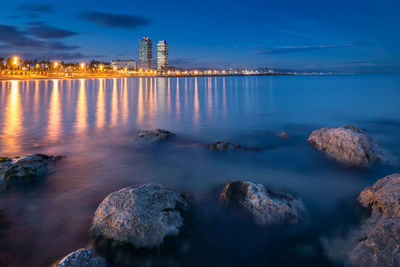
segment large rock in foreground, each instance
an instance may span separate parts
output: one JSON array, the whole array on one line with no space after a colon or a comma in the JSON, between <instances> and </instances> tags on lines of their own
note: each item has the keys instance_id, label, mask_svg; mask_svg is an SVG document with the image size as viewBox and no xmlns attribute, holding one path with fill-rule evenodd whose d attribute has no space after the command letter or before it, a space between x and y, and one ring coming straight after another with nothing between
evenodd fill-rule
<instances>
[{"instance_id":1,"label":"large rock in foreground","mask_svg":"<svg viewBox=\"0 0 400 267\"><path fill-rule=\"evenodd\" d=\"M369 217L363 220L360 225L351 229L349 234L343 238L339 237L333 240L327 242L328 254L337 260L341 260L353 266L400 266L400 174L394 174L385 177L379 180L372 186L368 187L361 192L358 199L359 203L370 211Z\"/></svg>"},{"instance_id":2,"label":"large rock in foreground","mask_svg":"<svg viewBox=\"0 0 400 267\"><path fill-rule=\"evenodd\" d=\"M95 256L90 250L82 248L71 253L54 265L54 267L106 267L107 265L105 259L96 257Z\"/></svg>"},{"instance_id":3,"label":"large rock in foreground","mask_svg":"<svg viewBox=\"0 0 400 267\"><path fill-rule=\"evenodd\" d=\"M363 207L371 209L371 214L369 218L362 223L361 230L361 237L356 245L350 254L350 259L353 264L359 266L400 266L400 178L400 174L394 174L378 180L373 186L365 188L360 194L359 201Z\"/></svg>"},{"instance_id":4,"label":"large rock in foreground","mask_svg":"<svg viewBox=\"0 0 400 267\"><path fill-rule=\"evenodd\" d=\"M308 139L308 142L313 145L316 149L325 153L328 157L332 158L341 163L349 166L358 167L368 167L370 163L386 161L387 156L377 142L370 137L366 135L364 131L354 126L349 125L336 128L327 127L313 131Z\"/></svg>"},{"instance_id":5,"label":"large rock in foreground","mask_svg":"<svg viewBox=\"0 0 400 267\"><path fill-rule=\"evenodd\" d=\"M135 137L134 139L135 141L152 143L156 143L168 140L169 139L174 136L175 136L175 134L169 131L160 129L154 129L156 130L143 131L139 132Z\"/></svg>"},{"instance_id":6,"label":"large rock in foreground","mask_svg":"<svg viewBox=\"0 0 400 267\"><path fill-rule=\"evenodd\" d=\"M112 193L106 197L96 210L91 231L93 235L98 236L115 241L131 244L137 248L152 248L158 246L163 243L164 237L171 235L177 235L181 226L183 225L183 217L182 212L187 209L187 203L183 195L173 190L158 184L149 184L136 187L128 187Z\"/></svg>"},{"instance_id":7,"label":"large rock in foreground","mask_svg":"<svg viewBox=\"0 0 400 267\"><path fill-rule=\"evenodd\" d=\"M243 210L253 216L255 220L258 224L274 224L283 222L290 223L298 223L303 217L304 219L306 213L305 208L301 200L289 194L274 192L260 184L255 184L251 182L234 181L227 184L222 191L220 195L220 201L227 206Z\"/></svg>"},{"instance_id":8,"label":"large rock in foreground","mask_svg":"<svg viewBox=\"0 0 400 267\"><path fill-rule=\"evenodd\" d=\"M60 158L54 156L42 154L32 154L23 156L10 158L6 157L0 157L0 184L2 181L6 182L20 180L25 180L42 175L46 172L49 163L55 162Z\"/></svg>"},{"instance_id":9,"label":"large rock in foreground","mask_svg":"<svg viewBox=\"0 0 400 267\"><path fill-rule=\"evenodd\" d=\"M212 150L219 150L223 151L228 150L235 150L254 151L258 151L262 149L258 147L251 147L239 145L228 142L223 141L219 141L214 143L204 145L205 148Z\"/></svg>"}]
</instances>

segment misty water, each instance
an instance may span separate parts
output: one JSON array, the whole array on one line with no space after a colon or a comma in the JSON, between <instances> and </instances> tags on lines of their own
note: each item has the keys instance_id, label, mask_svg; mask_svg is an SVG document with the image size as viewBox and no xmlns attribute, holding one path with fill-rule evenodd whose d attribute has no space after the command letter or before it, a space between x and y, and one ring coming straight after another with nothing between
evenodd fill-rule
<instances>
[{"instance_id":1,"label":"misty water","mask_svg":"<svg viewBox=\"0 0 400 267\"><path fill-rule=\"evenodd\" d=\"M238 265L259 266L288 265L327 266L336 264L327 258L322 240L333 237L357 221L356 197L362 189L389 174L399 171L400 164L377 165L368 170L357 170L344 168L315 151L306 141L310 133L317 128L353 124L365 130L395 156L400 156L400 75L328 75L320 76L210 77L186 78L143 78L19 81L0 81L0 156L14 156L32 153L42 153L67 156L50 167L48 174L33 184L21 186L1 186L0 191L0 209L8 218L8 225L0 229L0 266L48 266L76 249L95 246L89 231L94 212L102 200L110 193L124 187L155 182L171 187L188 195L192 208L191 215L179 236L171 240L151 255L137 255L131 249L99 249L111 266L130 266L145 263L173 266L234 266ZM218 195L225 183L236 179L252 181L280 190L294 193L304 201L308 214L306 221L301 225L260 226L239 214L225 209L218 204ZM176 132L176 137L169 142L152 145L136 144L133 138L138 131L158 128ZM263 147L263 151L208 151L200 145L220 140L245 145ZM286 131L291 137L284 139L275 133Z\"/></svg>"}]
</instances>

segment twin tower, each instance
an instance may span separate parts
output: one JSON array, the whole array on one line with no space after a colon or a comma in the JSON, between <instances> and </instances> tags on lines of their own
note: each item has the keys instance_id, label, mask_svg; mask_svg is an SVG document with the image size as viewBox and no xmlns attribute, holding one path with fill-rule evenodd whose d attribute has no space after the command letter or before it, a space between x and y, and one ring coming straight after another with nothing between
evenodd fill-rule
<instances>
[{"instance_id":1,"label":"twin tower","mask_svg":"<svg viewBox=\"0 0 400 267\"><path fill-rule=\"evenodd\" d=\"M152 41L148 38L150 37L143 37L139 42L139 68L149 70L149 69L153 69L153 60L152 45ZM162 71L164 71L168 69L168 46L167 42L164 40L159 42L157 45L157 70Z\"/></svg>"}]
</instances>

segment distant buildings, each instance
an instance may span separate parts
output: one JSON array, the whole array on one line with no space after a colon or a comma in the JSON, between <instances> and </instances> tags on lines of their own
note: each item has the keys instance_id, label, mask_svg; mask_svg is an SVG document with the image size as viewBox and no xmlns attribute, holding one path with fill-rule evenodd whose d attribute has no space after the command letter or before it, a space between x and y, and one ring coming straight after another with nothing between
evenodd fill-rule
<instances>
[{"instance_id":1,"label":"distant buildings","mask_svg":"<svg viewBox=\"0 0 400 267\"><path fill-rule=\"evenodd\" d=\"M147 37L143 37L139 42L139 67L142 69L151 69L153 68L152 59L152 41Z\"/></svg>"},{"instance_id":2,"label":"distant buildings","mask_svg":"<svg viewBox=\"0 0 400 267\"><path fill-rule=\"evenodd\" d=\"M137 68L137 64L135 60L112 60L111 63L111 67L116 67L120 69L126 69L124 68L131 70L136 70Z\"/></svg>"},{"instance_id":3,"label":"distant buildings","mask_svg":"<svg viewBox=\"0 0 400 267\"><path fill-rule=\"evenodd\" d=\"M168 66L168 45L166 41L164 39L157 44L157 69L160 71L167 70Z\"/></svg>"}]
</instances>

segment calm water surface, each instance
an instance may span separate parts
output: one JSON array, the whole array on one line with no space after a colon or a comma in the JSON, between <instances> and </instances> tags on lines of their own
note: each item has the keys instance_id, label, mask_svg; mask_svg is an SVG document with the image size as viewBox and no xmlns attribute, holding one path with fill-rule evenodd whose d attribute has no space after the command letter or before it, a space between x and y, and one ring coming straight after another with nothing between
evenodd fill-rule
<instances>
[{"instance_id":1,"label":"calm water surface","mask_svg":"<svg viewBox=\"0 0 400 267\"><path fill-rule=\"evenodd\" d=\"M214 77L190 78L148 78L24 81L0 81L0 156L11 156L33 153L43 153L67 156L49 169L49 174L35 184L23 187L1 187L0 192L0 209L8 216L9 226L0 230L0 266L47 266L77 248L94 246L88 231L94 211L107 194L124 187L152 182L161 183L188 194L194 207L190 225L183 229L176 248L171 252L139 257L132 251L103 251L112 266L129 266L144 262L167 265L218 266L248 265L252 266L277 265L334 265L325 256L321 240L347 228L353 221L355 210L352 206L355 198L361 190L383 176L399 171L400 164L377 166L368 171L347 170L327 160L309 146L306 140L311 131L320 127L354 124L366 130L394 155L400 155L400 75L349 75L341 76ZM234 179L245 179L295 193L303 199L308 211L308 221L302 226L261 227L218 206L218 193L223 185ZM155 146L134 144L133 137L138 131L157 128L168 129L178 135L170 142ZM196 144L225 140L244 145L257 145L266 149L261 152L210 152ZM287 139L278 138L275 133L281 131L289 133L291 137Z\"/></svg>"}]
</instances>

